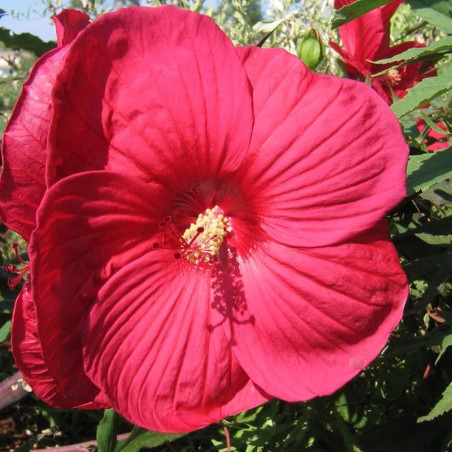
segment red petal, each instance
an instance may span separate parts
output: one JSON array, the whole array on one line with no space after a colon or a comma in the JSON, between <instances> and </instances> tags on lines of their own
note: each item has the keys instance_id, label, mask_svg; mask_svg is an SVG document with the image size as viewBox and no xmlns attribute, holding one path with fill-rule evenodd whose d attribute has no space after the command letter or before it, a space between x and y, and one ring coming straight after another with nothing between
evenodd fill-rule
<instances>
[{"instance_id":1,"label":"red petal","mask_svg":"<svg viewBox=\"0 0 452 452\"><path fill-rule=\"evenodd\" d=\"M48 190L39 209L38 226L33 233L29 249L31 260L31 269L33 289L35 293L39 335L48 367L64 392L73 398L92 390L83 370L81 350L81 324L75 320L83 318L102 284L121 268L140 256L152 250L152 235L158 227L158 223L165 215L165 204L172 202L164 190L154 184L147 184L125 176L104 172L90 172L69 177Z\"/></svg>"},{"instance_id":2,"label":"red petal","mask_svg":"<svg viewBox=\"0 0 452 452\"><path fill-rule=\"evenodd\" d=\"M73 43L64 72L55 88L56 105L52 144L52 161L55 165L50 171L51 182L79 171L107 168L137 176L145 180L153 179L173 188L183 189L186 184L233 171L240 165L247 150L252 126L252 111L250 90L244 70L232 44L210 18L180 9L165 7L161 8L126 8L100 17Z\"/></svg>"},{"instance_id":3,"label":"red petal","mask_svg":"<svg viewBox=\"0 0 452 452\"><path fill-rule=\"evenodd\" d=\"M31 288L28 282L26 282L14 305L11 345L16 364L24 377L38 397L50 405L57 408L76 408L93 409L106 408L110 406L104 394L99 391L94 395L92 400L81 397L78 399L71 399L66 397L61 392L56 381L49 372L44 358L40 341L37 334L37 326L35 310Z\"/></svg>"},{"instance_id":4,"label":"red petal","mask_svg":"<svg viewBox=\"0 0 452 452\"><path fill-rule=\"evenodd\" d=\"M211 282L209 273L182 266L180 261L175 260L170 250L156 250L123 269L111 278L100 291L98 298L91 307L84 337L85 364L88 375L107 392L116 410L133 423L149 429L165 432L180 432L201 428L230 414L250 408L267 400L254 387L238 364L232 352L222 328L216 325L217 312L212 312L210 296Z\"/></svg>"},{"instance_id":5,"label":"red petal","mask_svg":"<svg viewBox=\"0 0 452 452\"><path fill-rule=\"evenodd\" d=\"M270 395L289 401L303 400L331 393L347 382L373 360L384 346L390 333L400 320L407 295L406 278L399 264L397 254L388 239L388 226L383 223L372 231L359 237L355 242L327 248L311 249L295 249L268 242L262 245L249 260L240 265L240 279L243 284L243 297L246 302L246 308L228 315L225 330L234 345L233 350L243 368L254 382Z\"/></svg>"},{"instance_id":6,"label":"red petal","mask_svg":"<svg viewBox=\"0 0 452 452\"><path fill-rule=\"evenodd\" d=\"M0 202L1 216L6 225L17 232L28 240L36 224L36 212L45 190L45 170L47 137L52 113L50 92L64 60L67 48L61 48L50 52L43 56L35 65L22 91L3 136L2 156L3 164L0 187Z\"/></svg>"},{"instance_id":7,"label":"red petal","mask_svg":"<svg viewBox=\"0 0 452 452\"><path fill-rule=\"evenodd\" d=\"M285 244L310 247L338 243L372 226L405 196L405 173L408 151L399 123L383 100L364 84L309 72L298 59L281 50L273 49L249 48L242 51L246 70L252 84L255 109L255 125L250 147L251 161L242 182L242 189L255 203L262 222L261 227L274 239Z\"/></svg>"},{"instance_id":8,"label":"red petal","mask_svg":"<svg viewBox=\"0 0 452 452\"><path fill-rule=\"evenodd\" d=\"M57 43L59 47L66 45L71 43L79 33L81 31L88 25L90 20L89 16L79 11L73 10L63 10L62 12L55 16L53 18L56 30L57 38Z\"/></svg>"},{"instance_id":9,"label":"red petal","mask_svg":"<svg viewBox=\"0 0 452 452\"><path fill-rule=\"evenodd\" d=\"M23 87L3 137L2 156L3 166L0 185L0 214L5 224L28 240L36 224L36 212L45 190L45 172L47 140L52 112L52 105L51 92L57 76L63 65L68 48L64 47L52 51L40 58L34 66L30 75ZM81 13L73 11L67 11L56 16L55 21L59 37L63 31L62 26L66 34L65 42L69 42L83 27L81 16L88 17Z\"/></svg>"}]
</instances>

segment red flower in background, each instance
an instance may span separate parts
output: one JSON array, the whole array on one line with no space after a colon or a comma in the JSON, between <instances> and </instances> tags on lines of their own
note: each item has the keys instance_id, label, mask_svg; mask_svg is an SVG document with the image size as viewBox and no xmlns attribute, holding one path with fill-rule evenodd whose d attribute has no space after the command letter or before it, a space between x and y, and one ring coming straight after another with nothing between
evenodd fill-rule
<instances>
[{"instance_id":1,"label":"red flower in background","mask_svg":"<svg viewBox=\"0 0 452 452\"><path fill-rule=\"evenodd\" d=\"M172 432L192 430L276 397L293 402L332 393L364 368L379 353L400 318L407 293L406 281L382 216L405 196L405 170L408 151L398 123L383 101L362 83L311 73L297 58L280 49L236 48L209 18L177 8L126 8L96 19L71 43L60 67L39 63L29 84L33 87L39 73L53 70L59 73L44 90L39 120L16 133L14 127L22 121L20 106L10 123L4 153L8 169L1 178L0 203L6 223L26 236L30 234L31 286L27 283L15 306L12 341L18 366L39 395L56 406L112 406L133 423L154 430ZM20 148L39 140L40 173L29 174L36 155L16 149L15 135L21 136ZM30 198L25 214L18 206ZM27 90L17 105L26 105Z\"/></svg>"},{"instance_id":2,"label":"red flower in background","mask_svg":"<svg viewBox=\"0 0 452 452\"><path fill-rule=\"evenodd\" d=\"M373 64L372 61L390 58L413 47L423 47L424 45L415 41L404 42L394 46L390 46L390 19L403 0L397 0L382 7L373 10L339 27L339 33L342 43L342 47L333 42L329 44L340 54L344 61L349 77L355 79L364 81L369 79L372 86L388 103L392 103L394 95L400 98L405 96L408 89L426 77L435 75L433 66L424 67L422 61L402 66L396 69L389 69L395 64L383 65ZM335 0L334 5L335 9L354 3L355 0ZM388 69L384 74L378 76L374 75L385 70Z\"/></svg>"},{"instance_id":3,"label":"red flower in background","mask_svg":"<svg viewBox=\"0 0 452 452\"><path fill-rule=\"evenodd\" d=\"M416 125L420 134L424 131L425 127L429 127L428 131L424 140L427 150L431 151L435 151L442 150L447 148L451 145L448 132L446 127L444 123L440 122L436 123L437 127L444 130L444 133L440 133L432 128L430 128L423 119L419 118L416 121Z\"/></svg>"}]
</instances>

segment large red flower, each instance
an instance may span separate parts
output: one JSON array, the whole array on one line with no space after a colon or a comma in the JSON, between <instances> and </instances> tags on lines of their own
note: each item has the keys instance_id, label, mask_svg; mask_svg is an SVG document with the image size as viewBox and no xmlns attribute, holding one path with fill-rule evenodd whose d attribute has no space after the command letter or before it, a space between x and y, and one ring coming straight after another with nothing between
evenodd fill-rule
<instances>
[{"instance_id":1,"label":"large red flower","mask_svg":"<svg viewBox=\"0 0 452 452\"><path fill-rule=\"evenodd\" d=\"M195 429L275 397L294 402L332 393L364 368L379 353L400 318L407 293L406 281L382 216L405 196L405 170L408 151L397 121L383 100L362 83L312 73L295 57L280 49L236 48L209 18L180 9L134 7L103 15L80 33L70 46L48 99L53 114L47 138L45 182L38 176L38 187L45 186L29 248L32 286L18 298L14 319L13 342L15 356L25 377L38 392L48 380L39 381L38 365L52 378L51 389L74 404L110 405L134 423L155 430L173 432ZM9 224L19 230L25 225L17 211L0 196ZM42 352L27 361L25 337ZM22 190L21 185L5 181L3 192ZM29 154L24 152L22 167L29 165Z\"/></svg>"},{"instance_id":2,"label":"large red flower","mask_svg":"<svg viewBox=\"0 0 452 452\"><path fill-rule=\"evenodd\" d=\"M414 63L402 66L397 69L389 69L395 64L379 65L371 62L383 59L390 58L414 47L420 47L424 45L415 41L404 42L394 46L390 46L390 19L403 0L396 0L382 7L373 10L339 27L339 33L343 47L341 47L334 42L330 42L331 46L340 54L344 61L349 77L355 79L364 81L369 79L372 86L388 103L392 103L394 96L401 98L406 95L407 90L425 77L436 75L433 66L424 66L422 62ZM334 0L335 9L354 3L355 0ZM375 75L386 70L382 75Z\"/></svg>"}]
</instances>

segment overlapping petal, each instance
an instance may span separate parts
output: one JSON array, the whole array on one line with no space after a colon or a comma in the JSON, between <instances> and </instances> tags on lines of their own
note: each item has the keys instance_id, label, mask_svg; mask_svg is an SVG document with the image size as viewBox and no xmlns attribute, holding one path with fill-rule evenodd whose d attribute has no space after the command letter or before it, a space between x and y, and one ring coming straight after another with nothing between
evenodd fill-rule
<instances>
[{"instance_id":1,"label":"overlapping petal","mask_svg":"<svg viewBox=\"0 0 452 452\"><path fill-rule=\"evenodd\" d=\"M389 34L388 27L389 23L384 18L382 8L377 8L339 27L339 32L345 51L349 58L366 65L365 60L372 60L372 58L380 49L389 47ZM335 10L347 5L352 4L355 0L335 0L334 4ZM369 67L371 63L366 63Z\"/></svg>"},{"instance_id":2,"label":"overlapping petal","mask_svg":"<svg viewBox=\"0 0 452 452\"><path fill-rule=\"evenodd\" d=\"M270 242L264 244L240 266L244 297L247 303L246 312L229 316L224 330L232 340L232 348L240 363L252 380L271 395L288 401L303 400L331 393L359 372L375 358L385 344L390 333L400 320L407 293L406 278L400 267L395 249L388 239L388 227L384 222L347 244L315 249L293 249Z\"/></svg>"},{"instance_id":3,"label":"overlapping petal","mask_svg":"<svg viewBox=\"0 0 452 452\"><path fill-rule=\"evenodd\" d=\"M81 171L106 168L134 175L145 180L152 178L170 187L182 190L189 183L236 170L246 154L253 122L250 88L244 70L232 44L210 18L171 7L158 8L130 8L101 16L72 46L64 70L55 87L54 96L55 104L49 173L51 183L69 174Z\"/></svg>"},{"instance_id":4,"label":"overlapping petal","mask_svg":"<svg viewBox=\"0 0 452 452\"><path fill-rule=\"evenodd\" d=\"M51 92L57 76L62 67L69 44L87 24L89 19L85 14L73 11L66 11L56 16L55 21L59 30L59 43L60 47L44 55L34 66L28 79L24 85L7 127L3 136L2 151L2 160L3 164L0 185L0 214L4 223L28 240L36 224L36 212L45 190L45 172L47 140L52 112L52 101Z\"/></svg>"},{"instance_id":5,"label":"overlapping petal","mask_svg":"<svg viewBox=\"0 0 452 452\"><path fill-rule=\"evenodd\" d=\"M153 243L151 238L166 212L167 204L172 198L158 185L145 183L123 175L106 172L91 172L77 175L67 178L47 191L39 210L38 225L32 236L30 247L32 281L36 302L39 336L49 370L67 396L73 398L81 394L90 394L95 389L83 372L83 361L81 353L82 327L80 321L87 313L101 286L119 270L132 261L152 250Z\"/></svg>"},{"instance_id":6,"label":"overlapping petal","mask_svg":"<svg viewBox=\"0 0 452 452\"><path fill-rule=\"evenodd\" d=\"M37 396L52 406L58 408L78 408L91 409L108 408L110 404L103 393L100 391L91 398L83 398L84 394L80 394L81 398L77 399L72 399L65 397L58 387L58 384L49 372L48 368L43 356L42 347L37 332L37 323L34 302L30 283L27 281L24 285L20 294L15 302L13 321L12 340L11 344L16 364L25 379L32 387Z\"/></svg>"},{"instance_id":7,"label":"overlapping petal","mask_svg":"<svg viewBox=\"0 0 452 452\"><path fill-rule=\"evenodd\" d=\"M242 180L242 189L253 201L261 217L261 227L275 240L288 245L311 247L338 243L372 226L405 196L405 174L408 150L396 118L388 109L386 104L367 86L347 80L310 73L299 60L282 50L274 49L247 48L241 50L245 67L253 88L253 100L255 107L255 123L250 149L251 161Z\"/></svg>"},{"instance_id":8,"label":"overlapping petal","mask_svg":"<svg viewBox=\"0 0 452 452\"><path fill-rule=\"evenodd\" d=\"M159 249L142 257L113 276L99 292L98 298L89 310L89 320L83 333L85 364L88 375L105 390L119 412L134 423L159 431L176 432L197 429L227 416L262 403L267 400L249 381L247 376L239 365L229 345L221 325L217 325L217 313L212 309L210 295L211 284L210 273L187 267L183 262L174 259L172 250Z\"/></svg>"}]
</instances>

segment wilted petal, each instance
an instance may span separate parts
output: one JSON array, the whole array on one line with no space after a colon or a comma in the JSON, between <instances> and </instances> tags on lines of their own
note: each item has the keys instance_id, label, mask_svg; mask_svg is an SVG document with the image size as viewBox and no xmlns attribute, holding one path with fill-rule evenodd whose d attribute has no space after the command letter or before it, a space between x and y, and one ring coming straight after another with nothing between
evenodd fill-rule
<instances>
[{"instance_id":1,"label":"wilted petal","mask_svg":"<svg viewBox=\"0 0 452 452\"><path fill-rule=\"evenodd\" d=\"M397 120L383 100L364 84L309 72L299 60L282 50L274 49L247 48L242 50L246 70L253 87L255 111L255 124L250 150L250 159L246 174L241 181L242 189L253 201L261 217L261 227L274 239L284 244L312 247L338 243L372 226L405 196L405 173L408 149Z\"/></svg>"},{"instance_id":2,"label":"wilted petal","mask_svg":"<svg viewBox=\"0 0 452 452\"><path fill-rule=\"evenodd\" d=\"M147 184L126 176L104 172L90 172L69 177L48 190L38 212L38 228L33 232L30 247L32 282L35 295L39 337L43 347L45 359L51 373L67 396L74 398L86 391L89 379L84 375L81 351L81 324L79 320L85 315L102 284L125 265L152 250L152 235L158 227L158 220L164 217L166 204L170 199L162 188L154 184Z\"/></svg>"},{"instance_id":3,"label":"wilted petal","mask_svg":"<svg viewBox=\"0 0 452 452\"><path fill-rule=\"evenodd\" d=\"M38 337L35 308L30 283L26 282L14 305L11 345L16 364L25 379L39 398L56 408L76 408L92 409L105 408L110 406L103 393L96 388L92 387L92 392L88 394L86 392L79 394L80 398L72 399L65 397L59 388L57 383L50 373L45 362L40 341Z\"/></svg>"},{"instance_id":4,"label":"wilted petal","mask_svg":"<svg viewBox=\"0 0 452 452\"><path fill-rule=\"evenodd\" d=\"M233 351L252 381L272 396L291 401L304 400L320 395L330 394L348 381L372 361L384 346L390 333L400 320L407 295L406 279L393 246L388 239L388 226L384 223L348 244L316 249L295 249L269 242L262 245L251 258L240 265L243 294L246 304L246 312L233 311L227 318L224 329L230 338Z\"/></svg>"},{"instance_id":5,"label":"wilted petal","mask_svg":"<svg viewBox=\"0 0 452 452\"><path fill-rule=\"evenodd\" d=\"M180 9L165 7L161 8L129 8L101 16L76 41L71 49L64 72L55 87L55 113L51 143L52 163L49 174L52 183L69 174L87 170L107 168L137 176L145 180L154 179L169 187L183 189L188 184L235 170L241 163L247 150L253 121L250 89L245 72L232 44L210 18Z\"/></svg>"},{"instance_id":6,"label":"wilted petal","mask_svg":"<svg viewBox=\"0 0 452 452\"><path fill-rule=\"evenodd\" d=\"M129 265L112 277L100 291L96 302L91 306L88 323L83 333L85 367L89 376L107 392L116 410L132 422L152 430L168 432L178 432L196 429L217 421L226 416L267 401L249 381L233 354L222 328L215 328L216 312L212 312L210 295L211 281L209 272L202 271L184 266L184 262L175 259L172 250L156 250Z\"/></svg>"}]
</instances>

